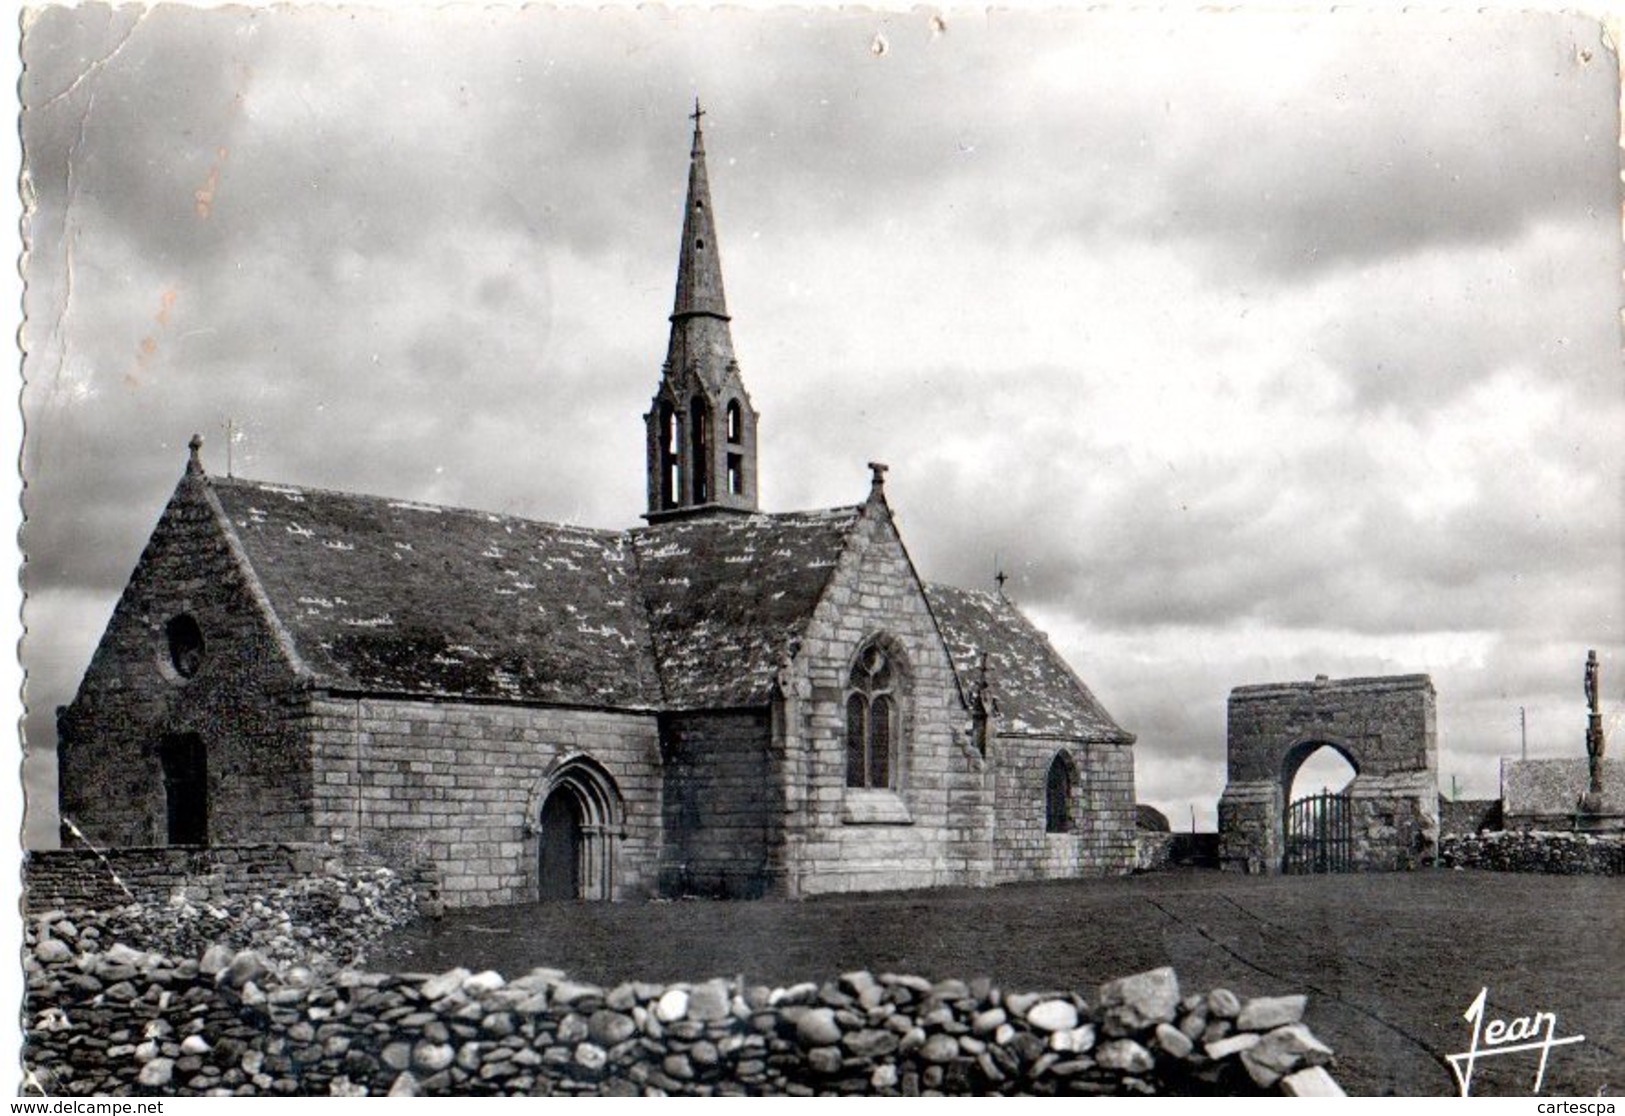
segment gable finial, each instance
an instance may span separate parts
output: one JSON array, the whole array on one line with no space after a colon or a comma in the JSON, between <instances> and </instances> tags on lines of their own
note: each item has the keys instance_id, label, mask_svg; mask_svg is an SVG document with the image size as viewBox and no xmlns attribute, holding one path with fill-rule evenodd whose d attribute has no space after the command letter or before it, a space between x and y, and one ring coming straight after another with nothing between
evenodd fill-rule
<instances>
[{"instance_id":1,"label":"gable finial","mask_svg":"<svg viewBox=\"0 0 1625 1116\"><path fill-rule=\"evenodd\" d=\"M200 433L194 433L188 443L189 455L186 470L189 475L201 475L204 471L201 461L200 452L204 441Z\"/></svg>"},{"instance_id":2,"label":"gable finial","mask_svg":"<svg viewBox=\"0 0 1625 1116\"><path fill-rule=\"evenodd\" d=\"M994 578L999 596L1004 597L1004 588L1009 576L1001 567L997 571Z\"/></svg>"},{"instance_id":3,"label":"gable finial","mask_svg":"<svg viewBox=\"0 0 1625 1116\"><path fill-rule=\"evenodd\" d=\"M885 474L890 467L883 463L872 461L867 463L872 473L871 484L872 494L883 494L885 481Z\"/></svg>"}]
</instances>

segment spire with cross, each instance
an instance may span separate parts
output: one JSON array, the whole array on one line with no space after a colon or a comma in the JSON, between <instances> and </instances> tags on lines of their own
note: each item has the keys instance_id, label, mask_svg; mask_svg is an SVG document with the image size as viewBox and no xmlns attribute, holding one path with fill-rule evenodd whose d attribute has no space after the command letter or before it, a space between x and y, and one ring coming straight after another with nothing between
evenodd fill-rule
<instances>
[{"instance_id":1,"label":"spire with cross","mask_svg":"<svg viewBox=\"0 0 1625 1116\"><path fill-rule=\"evenodd\" d=\"M647 429L648 505L645 517L654 520L701 510L757 511L756 468L756 414L750 405L734 353L720 263L701 123L707 113L696 96L689 118L694 124L675 294L666 361L652 408L645 418Z\"/></svg>"}]
</instances>

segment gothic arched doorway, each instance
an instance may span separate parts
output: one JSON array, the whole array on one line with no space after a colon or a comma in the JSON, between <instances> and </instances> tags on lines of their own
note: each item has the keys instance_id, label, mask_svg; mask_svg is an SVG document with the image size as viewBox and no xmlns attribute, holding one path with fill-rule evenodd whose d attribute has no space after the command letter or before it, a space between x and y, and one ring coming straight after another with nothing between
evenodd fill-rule
<instances>
[{"instance_id":1,"label":"gothic arched doorway","mask_svg":"<svg viewBox=\"0 0 1625 1116\"><path fill-rule=\"evenodd\" d=\"M580 899L605 900L615 898L617 852L624 825L624 805L613 778L596 762L584 756L572 756L555 763L534 789L530 811L536 837L537 898L541 900Z\"/></svg>"},{"instance_id":2,"label":"gothic arched doorway","mask_svg":"<svg viewBox=\"0 0 1625 1116\"><path fill-rule=\"evenodd\" d=\"M574 795L569 788L560 788L549 795L542 809L539 822L538 898L543 900L574 899L580 897L580 856L583 836L581 819Z\"/></svg>"}]
</instances>

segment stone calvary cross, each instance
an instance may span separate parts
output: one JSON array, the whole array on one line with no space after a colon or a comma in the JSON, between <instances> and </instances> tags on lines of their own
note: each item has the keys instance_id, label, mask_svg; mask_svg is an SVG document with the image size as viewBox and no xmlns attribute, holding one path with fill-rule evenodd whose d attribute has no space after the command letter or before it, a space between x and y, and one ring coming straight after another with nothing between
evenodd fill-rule
<instances>
[{"instance_id":1,"label":"stone calvary cross","mask_svg":"<svg viewBox=\"0 0 1625 1116\"><path fill-rule=\"evenodd\" d=\"M1589 813L1599 812L1601 806L1603 762L1606 744L1601 715L1598 677L1599 665L1596 650L1588 650L1585 668L1584 687L1588 708L1588 720L1586 734L1586 746L1589 764L1589 789L1581 799L1580 804L1582 810Z\"/></svg>"}]
</instances>

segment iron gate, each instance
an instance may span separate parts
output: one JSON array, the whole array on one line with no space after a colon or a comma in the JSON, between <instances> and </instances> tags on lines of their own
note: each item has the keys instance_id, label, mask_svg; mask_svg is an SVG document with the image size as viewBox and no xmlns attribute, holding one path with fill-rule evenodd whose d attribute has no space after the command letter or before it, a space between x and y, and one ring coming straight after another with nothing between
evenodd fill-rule
<instances>
[{"instance_id":1,"label":"iron gate","mask_svg":"<svg viewBox=\"0 0 1625 1116\"><path fill-rule=\"evenodd\" d=\"M1353 870L1353 835L1351 803L1346 795L1326 792L1292 801L1287 813L1285 851L1283 871L1290 874L1349 872Z\"/></svg>"}]
</instances>

